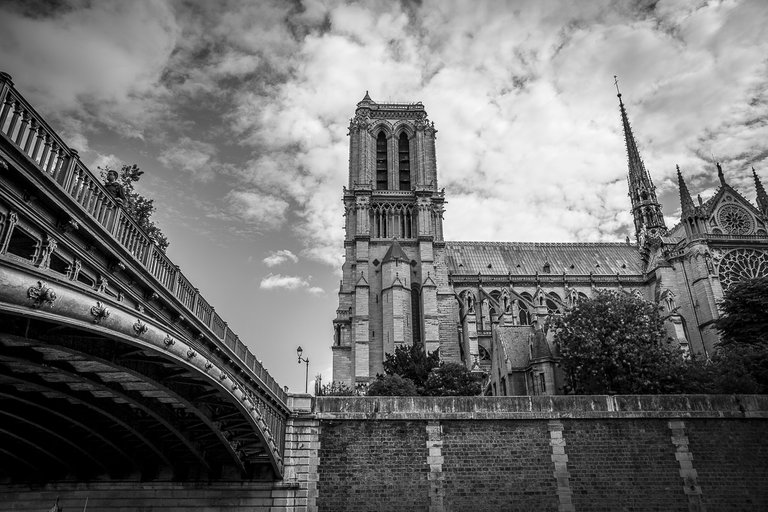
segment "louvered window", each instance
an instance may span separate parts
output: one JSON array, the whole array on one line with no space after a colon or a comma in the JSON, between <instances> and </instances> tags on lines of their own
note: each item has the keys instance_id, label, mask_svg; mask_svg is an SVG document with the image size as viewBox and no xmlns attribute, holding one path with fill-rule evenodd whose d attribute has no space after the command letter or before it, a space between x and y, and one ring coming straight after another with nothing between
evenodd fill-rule
<instances>
[{"instance_id":1,"label":"louvered window","mask_svg":"<svg viewBox=\"0 0 768 512\"><path fill-rule=\"evenodd\" d=\"M399 138L398 143L399 169L399 190L410 190L410 160L409 141L406 134L402 133Z\"/></svg>"},{"instance_id":2,"label":"louvered window","mask_svg":"<svg viewBox=\"0 0 768 512\"><path fill-rule=\"evenodd\" d=\"M386 135L382 132L380 132L377 138L376 147L376 189L381 190L386 190L388 185L387 180L387 140Z\"/></svg>"}]
</instances>

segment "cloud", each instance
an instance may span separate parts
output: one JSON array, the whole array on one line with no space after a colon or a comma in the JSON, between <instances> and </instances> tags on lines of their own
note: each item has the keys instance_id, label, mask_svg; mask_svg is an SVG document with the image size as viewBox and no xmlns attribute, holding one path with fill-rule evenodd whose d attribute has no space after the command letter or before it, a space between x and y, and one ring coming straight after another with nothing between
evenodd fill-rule
<instances>
[{"instance_id":1,"label":"cloud","mask_svg":"<svg viewBox=\"0 0 768 512\"><path fill-rule=\"evenodd\" d=\"M162 73L175 46L179 31L170 4L151 0L128 2L106 0L97 2L64 2L60 9L31 16L10 4L0 9L0 60L36 106L62 122L73 116L83 131L68 137L81 147L88 132L105 125L128 137L142 137L148 125L167 114L167 91L161 82Z\"/></svg>"},{"instance_id":2,"label":"cloud","mask_svg":"<svg viewBox=\"0 0 768 512\"><path fill-rule=\"evenodd\" d=\"M280 198L254 190L231 190L227 196L230 211L236 216L250 223L257 229L274 230L278 229L285 223L289 206L288 202Z\"/></svg>"},{"instance_id":3,"label":"cloud","mask_svg":"<svg viewBox=\"0 0 768 512\"><path fill-rule=\"evenodd\" d=\"M315 286L311 286L309 280L298 276L290 276L279 274L271 274L272 273L263 278L260 283L260 289L270 290L281 289L293 291L298 290L305 290L310 294L318 296L325 293L323 289Z\"/></svg>"},{"instance_id":4,"label":"cloud","mask_svg":"<svg viewBox=\"0 0 768 512\"><path fill-rule=\"evenodd\" d=\"M193 140L188 137L183 137L178 141L166 149L161 153L158 159L163 165L170 169L177 169L191 174L193 178L206 183L214 178L216 170L221 170L223 167L215 158L217 150L214 145L207 143Z\"/></svg>"},{"instance_id":5,"label":"cloud","mask_svg":"<svg viewBox=\"0 0 768 512\"><path fill-rule=\"evenodd\" d=\"M273 251L270 255L263 259L263 262L269 267L273 267L284 263L290 261L294 263L298 263L298 257L294 253L289 250L282 249L284 250Z\"/></svg>"}]
</instances>

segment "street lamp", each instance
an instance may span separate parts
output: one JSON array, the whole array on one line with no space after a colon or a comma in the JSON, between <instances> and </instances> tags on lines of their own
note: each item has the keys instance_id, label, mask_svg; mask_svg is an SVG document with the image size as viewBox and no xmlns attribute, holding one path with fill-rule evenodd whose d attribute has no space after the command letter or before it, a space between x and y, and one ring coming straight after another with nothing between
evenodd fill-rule
<instances>
[{"instance_id":1,"label":"street lamp","mask_svg":"<svg viewBox=\"0 0 768 512\"><path fill-rule=\"evenodd\" d=\"M299 365L303 362L307 363L306 364L305 383L305 393L308 393L308 373L309 359L307 358L303 358L302 356L303 350L300 345L297 349L298 363Z\"/></svg>"}]
</instances>

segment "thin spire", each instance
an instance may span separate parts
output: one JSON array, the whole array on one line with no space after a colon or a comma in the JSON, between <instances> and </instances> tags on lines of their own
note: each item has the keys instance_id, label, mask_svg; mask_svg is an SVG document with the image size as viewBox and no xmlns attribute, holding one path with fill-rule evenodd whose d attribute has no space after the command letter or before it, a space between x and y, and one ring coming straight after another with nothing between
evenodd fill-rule
<instances>
[{"instance_id":1,"label":"thin spire","mask_svg":"<svg viewBox=\"0 0 768 512\"><path fill-rule=\"evenodd\" d=\"M618 87L618 78L614 76L619 102L628 160L628 182L637 240L640 241L641 233L654 237L663 235L667 230L660 205L656 195L655 188L640 156L622 99L622 95Z\"/></svg>"},{"instance_id":2,"label":"thin spire","mask_svg":"<svg viewBox=\"0 0 768 512\"><path fill-rule=\"evenodd\" d=\"M694 214L695 210L694 203L683 177L679 166L676 166L677 172L679 190L682 210L682 217L685 218Z\"/></svg>"},{"instance_id":3,"label":"thin spire","mask_svg":"<svg viewBox=\"0 0 768 512\"><path fill-rule=\"evenodd\" d=\"M757 203L760 210L766 215L768 215L768 194L762 184L753 166L752 168L753 176L755 181L755 185L757 194Z\"/></svg>"}]
</instances>

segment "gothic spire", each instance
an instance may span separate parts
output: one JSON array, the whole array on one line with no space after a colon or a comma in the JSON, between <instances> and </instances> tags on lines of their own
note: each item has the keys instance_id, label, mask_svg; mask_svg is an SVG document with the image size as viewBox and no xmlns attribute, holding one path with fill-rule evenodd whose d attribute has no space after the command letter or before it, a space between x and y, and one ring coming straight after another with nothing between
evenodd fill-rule
<instances>
[{"instance_id":1,"label":"gothic spire","mask_svg":"<svg viewBox=\"0 0 768 512\"><path fill-rule=\"evenodd\" d=\"M718 177L720 182L722 186L726 185L726 184L723 171L720 163L718 162L717 161L716 165L718 173Z\"/></svg>"},{"instance_id":2,"label":"gothic spire","mask_svg":"<svg viewBox=\"0 0 768 512\"><path fill-rule=\"evenodd\" d=\"M682 211L682 218L684 219L694 214L695 210L694 203L680 170L679 166L676 166Z\"/></svg>"},{"instance_id":3,"label":"gothic spire","mask_svg":"<svg viewBox=\"0 0 768 512\"><path fill-rule=\"evenodd\" d=\"M757 194L757 202L759 209L764 213L762 214L768 215L768 194L762 184L753 166L752 168L753 176L755 181L755 185Z\"/></svg>"},{"instance_id":4,"label":"gothic spire","mask_svg":"<svg viewBox=\"0 0 768 512\"><path fill-rule=\"evenodd\" d=\"M655 192L655 188L641 158L631 127L618 85L618 81L614 75L619 101L620 111L623 128L628 161L628 183L636 232L636 236L640 242L641 232L651 236L659 236L667 231L660 205Z\"/></svg>"}]
</instances>

